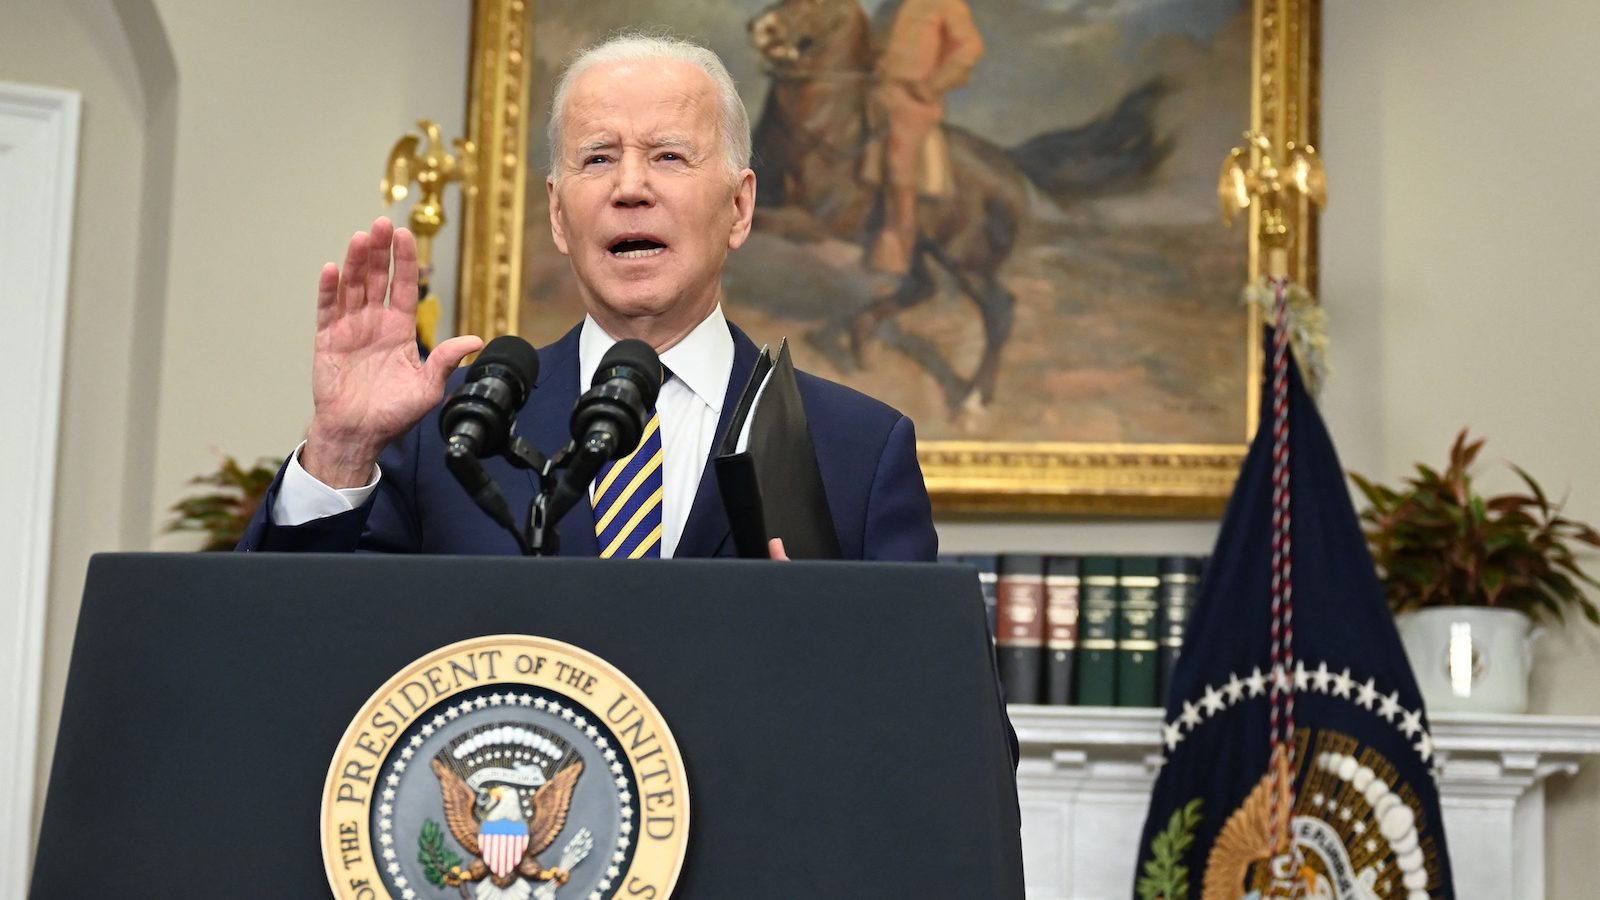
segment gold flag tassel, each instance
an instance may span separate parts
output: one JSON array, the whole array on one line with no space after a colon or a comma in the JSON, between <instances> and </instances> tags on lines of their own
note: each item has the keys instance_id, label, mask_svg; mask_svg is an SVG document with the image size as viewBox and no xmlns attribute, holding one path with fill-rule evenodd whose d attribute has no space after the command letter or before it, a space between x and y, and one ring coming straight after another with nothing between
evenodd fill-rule
<instances>
[{"instance_id":1,"label":"gold flag tassel","mask_svg":"<svg viewBox=\"0 0 1600 900\"><path fill-rule=\"evenodd\" d=\"M1332 370L1328 360L1329 340L1326 333L1327 314L1310 291L1298 283L1291 283L1287 290L1289 336L1302 379L1308 392L1314 400L1318 398L1321 390ZM1274 303L1274 294L1266 279L1245 286L1241 294L1241 302L1260 307L1269 322Z\"/></svg>"}]
</instances>

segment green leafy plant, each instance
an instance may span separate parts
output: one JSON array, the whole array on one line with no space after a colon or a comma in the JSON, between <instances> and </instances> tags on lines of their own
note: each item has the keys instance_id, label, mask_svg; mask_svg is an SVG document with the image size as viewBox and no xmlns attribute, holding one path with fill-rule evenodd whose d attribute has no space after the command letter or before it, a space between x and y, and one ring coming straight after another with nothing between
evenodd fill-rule
<instances>
[{"instance_id":1,"label":"green leafy plant","mask_svg":"<svg viewBox=\"0 0 1600 900\"><path fill-rule=\"evenodd\" d=\"M190 484L215 486L218 490L184 498L170 507L177 517L165 529L170 532L197 531L205 533L208 539L202 550L219 551L232 550L241 538L274 479L281 461L263 456L251 469L245 470L233 457L224 455L222 463L217 471L190 479Z\"/></svg>"},{"instance_id":2,"label":"green leafy plant","mask_svg":"<svg viewBox=\"0 0 1600 900\"><path fill-rule=\"evenodd\" d=\"M1399 489L1378 485L1352 472L1351 477L1371 505L1361 512L1365 534L1393 609L1397 612L1446 605L1487 606L1522 611L1538 622L1548 615L1561 622L1567 607L1576 606L1589 621L1600 625L1600 610L1585 593L1584 586L1600 587L1600 583L1582 571L1574 552L1575 543L1600 548L1600 534L1590 525L1563 517L1561 502L1552 502L1537 482L1524 470L1512 464L1528 491L1485 498L1474 489L1469 471L1483 446L1484 439L1470 440L1464 428L1451 447L1448 465L1442 473L1420 463Z\"/></svg>"}]
</instances>

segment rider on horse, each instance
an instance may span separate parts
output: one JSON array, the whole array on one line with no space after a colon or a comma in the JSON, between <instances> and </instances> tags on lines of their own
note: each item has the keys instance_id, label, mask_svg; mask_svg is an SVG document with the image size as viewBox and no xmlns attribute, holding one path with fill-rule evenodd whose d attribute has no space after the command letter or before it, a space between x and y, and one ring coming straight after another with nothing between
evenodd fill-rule
<instances>
[{"instance_id":1,"label":"rider on horse","mask_svg":"<svg viewBox=\"0 0 1600 900\"><path fill-rule=\"evenodd\" d=\"M935 171L918 163L930 157L923 150L944 117L943 95L966 83L985 50L966 0L904 0L895 14L876 66L876 83L871 94L873 108L882 118L887 137L882 172L866 173L885 185L885 222L869 257L872 268L901 275L908 271L917 236L917 204L919 194L932 185L943 185L938 194L949 193L949 152L932 154Z\"/></svg>"}]
</instances>

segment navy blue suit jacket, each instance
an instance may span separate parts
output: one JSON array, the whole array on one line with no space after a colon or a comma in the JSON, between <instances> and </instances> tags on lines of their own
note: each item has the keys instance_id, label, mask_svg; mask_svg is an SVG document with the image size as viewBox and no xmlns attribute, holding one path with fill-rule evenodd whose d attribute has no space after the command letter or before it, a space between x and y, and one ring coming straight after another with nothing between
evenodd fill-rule
<instances>
[{"instance_id":1,"label":"navy blue suit jacket","mask_svg":"<svg viewBox=\"0 0 1600 900\"><path fill-rule=\"evenodd\" d=\"M938 552L930 502L916 456L913 423L893 408L853 390L805 373L796 374L844 559L932 561ZM355 510L297 526L274 526L268 518L282 478L281 471L238 548L243 550L332 552L358 550L452 554L517 554L516 541L478 509L445 469L437 408L380 456L382 478L371 500ZM568 442L570 412L580 392L578 327L540 352L541 375L517 421L517 432L549 456ZM735 552L713 465L708 459L675 557L734 556ZM713 456L760 351L742 331L730 325L736 349ZM587 496L559 522L560 556L598 556ZM536 476L497 458L485 461L520 523L537 489ZM466 376L458 370L447 388L453 392Z\"/></svg>"}]
</instances>

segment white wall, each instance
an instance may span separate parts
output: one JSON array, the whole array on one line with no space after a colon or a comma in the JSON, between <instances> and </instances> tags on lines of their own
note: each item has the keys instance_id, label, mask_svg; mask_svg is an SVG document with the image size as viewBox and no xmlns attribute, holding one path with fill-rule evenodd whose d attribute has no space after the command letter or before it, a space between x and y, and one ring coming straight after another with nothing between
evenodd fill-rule
<instances>
[{"instance_id":1,"label":"white wall","mask_svg":"<svg viewBox=\"0 0 1600 900\"><path fill-rule=\"evenodd\" d=\"M49 759L84 567L95 550L193 547L192 540L158 534L186 479L215 466L214 447L243 457L285 451L305 425L313 282L320 263L337 257L349 233L383 211L375 186L389 143L423 114L460 133L470 14L466 2L356 0L239 5L180 0L0 0L0 78L74 88L86 97L68 341L41 758ZM1347 466L1393 480L1415 459L1438 460L1462 423L1489 437L1488 460L1516 459L1557 490L1570 489L1573 514L1600 520L1600 485L1593 473L1600 441L1600 364L1588 350L1600 328L1600 174L1592 164L1600 127L1600 70L1587 43L1600 29L1600 5L1584 0L1327 3L1325 13L1324 149L1332 181L1332 206L1324 219L1322 296L1331 313L1335 372L1324 406ZM942 522L940 531L947 549L1204 551L1215 534L1207 522ZM1600 819L1600 768L1554 785L1550 847L1553 897L1582 896L1600 877L1600 858L1591 852ZM1537 711L1600 714L1600 636L1578 627L1546 640L1534 691Z\"/></svg>"}]
</instances>

